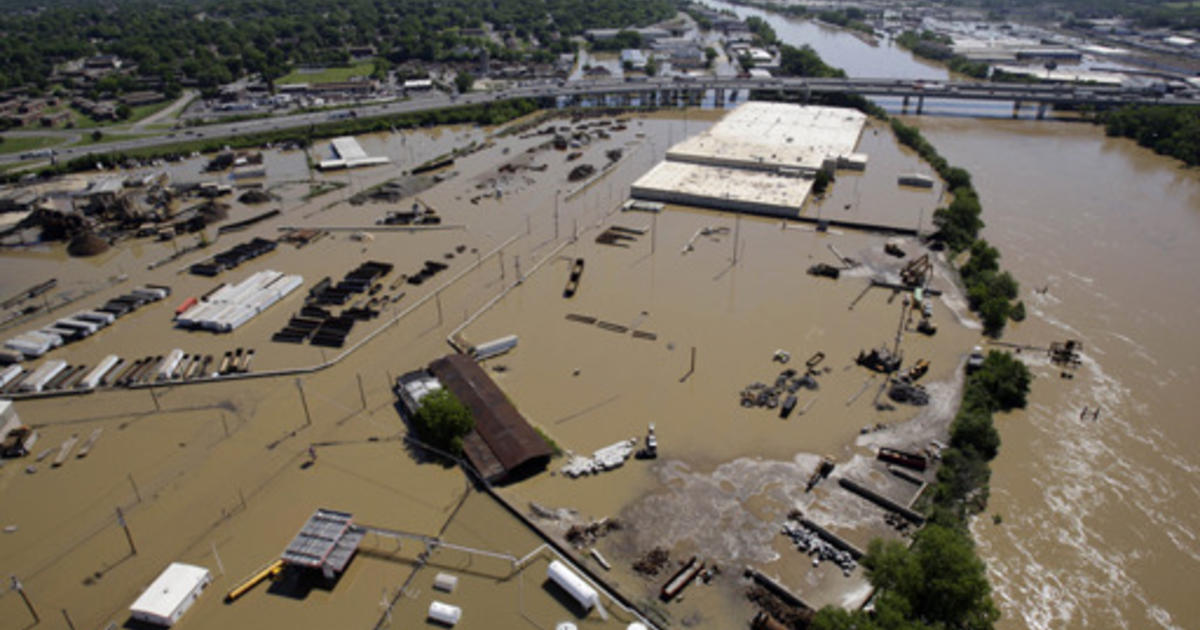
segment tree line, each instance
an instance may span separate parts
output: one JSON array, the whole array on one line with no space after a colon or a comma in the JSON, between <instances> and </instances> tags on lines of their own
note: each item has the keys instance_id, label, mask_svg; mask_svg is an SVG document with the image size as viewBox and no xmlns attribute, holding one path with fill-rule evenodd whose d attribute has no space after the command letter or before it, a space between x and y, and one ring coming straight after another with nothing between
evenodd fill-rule
<instances>
[{"instance_id":1,"label":"tree line","mask_svg":"<svg viewBox=\"0 0 1200 630\"><path fill-rule=\"evenodd\" d=\"M972 183L970 173L964 169L950 165L922 135L918 129L893 118L891 124L898 141L914 150L931 165L945 182L954 200L949 205L935 210L932 221L937 228L934 238L944 243L954 255L968 250L969 258L960 268L960 274L964 283L970 308L981 316L986 335L999 336L1010 318L1018 321L1025 318L1025 308L1022 302L1012 303L1019 295L1019 283L1006 271L1001 271L999 265L1000 252L978 236L984 226L981 203Z\"/></svg>"},{"instance_id":2,"label":"tree line","mask_svg":"<svg viewBox=\"0 0 1200 630\"><path fill-rule=\"evenodd\" d=\"M896 38L897 43L917 56L944 63L952 71L978 79L988 78L989 68L989 63L972 61L961 55L955 54L951 48L952 41L949 36L937 34L927 30L920 33L913 31L906 31Z\"/></svg>"},{"instance_id":3,"label":"tree line","mask_svg":"<svg viewBox=\"0 0 1200 630\"><path fill-rule=\"evenodd\" d=\"M332 5L314 0L213 0L152 2L148 0L120 0L114 5L68 4L35 11L0 14L0 90L15 87L47 88L56 64L98 53L112 54L137 65L142 76L158 76L168 85L187 79L208 90L253 72L269 80L283 76L296 65L335 65L349 62L349 46L374 46L379 57L395 64L411 60L438 61L477 60L485 49L491 59L548 61L555 53L571 51L569 38L590 28L644 25L671 17L675 11L675 0L349 0ZM516 47L502 46L485 37L464 34L465 29L481 28L485 22L510 33L522 44Z\"/></svg>"},{"instance_id":4,"label":"tree line","mask_svg":"<svg viewBox=\"0 0 1200 630\"><path fill-rule=\"evenodd\" d=\"M1189 166L1200 166L1200 107L1164 106L1131 106L1099 114L1098 121L1104 125L1108 136L1132 138L1140 145L1151 149L1158 153L1179 159Z\"/></svg>"}]
</instances>

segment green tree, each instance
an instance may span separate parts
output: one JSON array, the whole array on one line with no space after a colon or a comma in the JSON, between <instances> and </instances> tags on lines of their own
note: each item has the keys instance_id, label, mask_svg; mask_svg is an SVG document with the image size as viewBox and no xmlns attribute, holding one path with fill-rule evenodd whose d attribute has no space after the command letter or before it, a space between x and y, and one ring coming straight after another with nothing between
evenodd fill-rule
<instances>
[{"instance_id":1,"label":"green tree","mask_svg":"<svg viewBox=\"0 0 1200 630\"><path fill-rule=\"evenodd\" d=\"M710 46L705 48L706 65L708 68L712 68L714 62L719 55L718 51Z\"/></svg>"},{"instance_id":2,"label":"green tree","mask_svg":"<svg viewBox=\"0 0 1200 630\"><path fill-rule=\"evenodd\" d=\"M98 142L102 139L104 134L100 129L96 129L91 133L91 138L94 142Z\"/></svg>"},{"instance_id":3,"label":"green tree","mask_svg":"<svg viewBox=\"0 0 1200 630\"><path fill-rule=\"evenodd\" d=\"M989 461L997 455L1000 445L1000 437L998 432L995 428L990 410L977 408L967 409L964 404L964 409L960 410L951 427L951 445L959 449L972 448L983 457Z\"/></svg>"},{"instance_id":4,"label":"green tree","mask_svg":"<svg viewBox=\"0 0 1200 630\"><path fill-rule=\"evenodd\" d=\"M458 92L463 93L470 91L475 81L474 77L471 73L464 71L457 73L455 80L455 85Z\"/></svg>"},{"instance_id":5,"label":"green tree","mask_svg":"<svg viewBox=\"0 0 1200 630\"><path fill-rule=\"evenodd\" d=\"M1005 411L1025 407L1032 377L1027 367L1020 361L1008 353L993 350L988 353L980 369L972 375L967 387L976 386L985 391L992 402L991 409Z\"/></svg>"},{"instance_id":6,"label":"green tree","mask_svg":"<svg viewBox=\"0 0 1200 630\"><path fill-rule=\"evenodd\" d=\"M413 419L422 438L437 447L457 455L462 453L462 440L474 427L474 421L470 411L461 401L448 390L443 389L429 394L424 397Z\"/></svg>"}]
</instances>

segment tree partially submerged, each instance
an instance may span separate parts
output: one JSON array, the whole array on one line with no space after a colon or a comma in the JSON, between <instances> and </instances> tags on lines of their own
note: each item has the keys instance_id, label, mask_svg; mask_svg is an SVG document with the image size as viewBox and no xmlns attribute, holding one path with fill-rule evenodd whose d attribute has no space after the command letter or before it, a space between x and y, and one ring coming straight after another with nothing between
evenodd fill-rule
<instances>
[{"instance_id":1,"label":"tree partially submerged","mask_svg":"<svg viewBox=\"0 0 1200 630\"><path fill-rule=\"evenodd\" d=\"M456 455L461 455L463 450L463 439L474 427L474 421L470 409L448 390L443 389L427 395L423 398L413 420L422 439L435 447Z\"/></svg>"}]
</instances>

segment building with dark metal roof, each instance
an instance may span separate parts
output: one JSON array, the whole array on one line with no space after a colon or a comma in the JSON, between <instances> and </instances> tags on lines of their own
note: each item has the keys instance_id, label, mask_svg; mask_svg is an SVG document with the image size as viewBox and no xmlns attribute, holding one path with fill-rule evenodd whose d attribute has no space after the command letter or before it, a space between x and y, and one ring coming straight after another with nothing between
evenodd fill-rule
<instances>
[{"instance_id":1,"label":"building with dark metal roof","mask_svg":"<svg viewBox=\"0 0 1200 630\"><path fill-rule=\"evenodd\" d=\"M434 361L429 367L433 375L471 410L475 423L475 429L464 438L464 452L471 464L486 481L495 482L531 474L541 470L546 466L554 451L529 424L482 368L469 356L453 354Z\"/></svg>"}]
</instances>

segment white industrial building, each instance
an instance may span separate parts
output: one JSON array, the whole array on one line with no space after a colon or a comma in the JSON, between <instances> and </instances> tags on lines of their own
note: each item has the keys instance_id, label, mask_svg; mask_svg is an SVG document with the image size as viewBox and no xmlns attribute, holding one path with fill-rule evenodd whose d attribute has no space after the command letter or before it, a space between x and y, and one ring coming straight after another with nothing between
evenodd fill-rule
<instances>
[{"instance_id":1,"label":"white industrial building","mask_svg":"<svg viewBox=\"0 0 1200 630\"><path fill-rule=\"evenodd\" d=\"M637 198L677 204L786 216L797 216L813 184L813 179L795 175L789 176L767 171L757 171L665 161L654 167L633 185L631 195Z\"/></svg>"},{"instance_id":2,"label":"white industrial building","mask_svg":"<svg viewBox=\"0 0 1200 630\"><path fill-rule=\"evenodd\" d=\"M721 121L705 132L682 141L668 150L667 160L759 170L798 169L814 173L830 159L853 153L866 121L866 116L855 109L768 102L747 102L726 115Z\"/></svg>"},{"instance_id":3,"label":"white industrial building","mask_svg":"<svg viewBox=\"0 0 1200 630\"><path fill-rule=\"evenodd\" d=\"M667 151L667 161L658 164L633 184L630 195L639 199L786 217L798 217L810 191L817 171L840 168L865 169L867 156L854 152L866 122L865 115L854 109L766 102L748 102L735 109L707 131L678 143Z\"/></svg>"},{"instance_id":4,"label":"white industrial building","mask_svg":"<svg viewBox=\"0 0 1200 630\"><path fill-rule=\"evenodd\" d=\"M175 623L197 599L207 585L211 583L211 574L206 568L180 563L171 563L146 589L130 607L130 612L133 619L147 623L169 627Z\"/></svg>"},{"instance_id":5,"label":"white industrial building","mask_svg":"<svg viewBox=\"0 0 1200 630\"><path fill-rule=\"evenodd\" d=\"M389 163L390 159L385 156L368 156L361 146L353 137L346 136L336 138L331 141L331 148L336 157L334 159L322 160L317 166L322 170L328 170L363 167Z\"/></svg>"}]
</instances>

